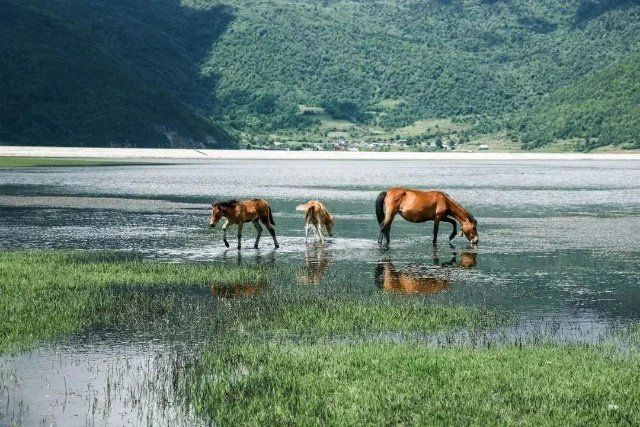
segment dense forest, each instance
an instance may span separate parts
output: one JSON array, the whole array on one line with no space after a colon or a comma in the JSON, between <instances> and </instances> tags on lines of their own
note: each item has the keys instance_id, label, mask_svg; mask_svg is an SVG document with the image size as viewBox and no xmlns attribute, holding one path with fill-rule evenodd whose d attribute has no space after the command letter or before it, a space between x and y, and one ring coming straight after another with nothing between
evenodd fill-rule
<instances>
[{"instance_id":1,"label":"dense forest","mask_svg":"<svg viewBox=\"0 0 640 427\"><path fill-rule=\"evenodd\" d=\"M543 1L507 0L464 1L458 0L407 1L327 1L305 2L260 0L233 2L237 14L228 32L221 38L204 70L219 76L217 96L224 108L219 114L238 128L292 125L290 112L299 104L321 106L338 113L337 117L365 123L375 120L386 129L406 125L423 118L476 116L484 131L507 129L527 147L551 142L550 136L590 138L590 146L628 141L638 146L638 120L618 123L620 108L628 108L625 115L638 117L639 113L624 87L615 87L627 101L614 110L607 102L600 105L601 124L567 123L562 132L550 132L546 119L548 97L563 101L563 92L555 92L576 85L572 93L589 90L582 80L640 49L640 6L635 1L609 0ZM523 135L514 116L525 117L532 122ZM616 127L615 138L603 131ZM576 104L568 104L564 114L569 114ZM198 5L210 4L207 0L193 0ZM638 61L638 56L629 56L629 62ZM306 126L305 117L300 117L300 126ZM581 115L586 121L594 118Z\"/></svg>"},{"instance_id":2,"label":"dense forest","mask_svg":"<svg viewBox=\"0 0 640 427\"><path fill-rule=\"evenodd\" d=\"M83 13L73 3L82 3L88 6L90 2L47 2L45 9L36 2L0 0L0 55L2 62L0 69L0 144L91 146L179 147L235 147L236 142L222 127L184 103L178 93L169 91L154 83L151 70L147 73L134 68L103 39L109 35L99 30L81 26L79 22L66 19L64 13L51 13L57 4L65 4L79 16ZM134 36L120 32L119 37ZM180 84L177 78L173 85Z\"/></svg>"},{"instance_id":3,"label":"dense forest","mask_svg":"<svg viewBox=\"0 0 640 427\"><path fill-rule=\"evenodd\" d=\"M153 141L164 128L200 141L210 134L222 146L233 141L218 125L222 124L231 133L267 133L283 129L308 129L317 123L313 115L301 113L301 106L321 107L334 118L391 130L424 119L449 118L475 124L472 133L505 131L526 148L540 147L557 139L580 138L582 150L610 144L640 148L640 125L637 88L640 44L640 2L628 0L427 0L419 1L273 0L0 0L0 7L21 16L19 20L1 11L2 56L10 62L1 69L3 80L0 95L10 101L0 121L0 141L45 140L48 134L56 135L55 142L89 143L92 129L100 129L101 144L107 141Z\"/></svg>"},{"instance_id":4,"label":"dense forest","mask_svg":"<svg viewBox=\"0 0 640 427\"><path fill-rule=\"evenodd\" d=\"M535 148L546 144L556 139L581 138L578 148L585 151L604 145L621 145L631 147L640 147L640 54L633 54L607 67L603 70L592 73L566 88L561 88L539 104L525 112L514 121L514 128L521 137L526 148Z\"/></svg>"}]
</instances>

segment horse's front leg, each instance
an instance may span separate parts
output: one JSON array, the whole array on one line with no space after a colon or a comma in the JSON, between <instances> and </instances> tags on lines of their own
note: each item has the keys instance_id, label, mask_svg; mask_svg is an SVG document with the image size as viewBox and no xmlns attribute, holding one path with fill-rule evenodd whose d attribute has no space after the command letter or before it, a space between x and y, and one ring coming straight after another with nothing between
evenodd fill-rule
<instances>
[{"instance_id":1,"label":"horse's front leg","mask_svg":"<svg viewBox=\"0 0 640 427\"><path fill-rule=\"evenodd\" d=\"M229 227L230 223L228 219L226 219L224 224L223 225L222 229L223 231L223 241L225 245L228 248L230 246L227 240L227 228Z\"/></svg>"},{"instance_id":2,"label":"horse's front leg","mask_svg":"<svg viewBox=\"0 0 640 427\"><path fill-rule=\"evenodd\" d=\"M263 230L259 223L258 219L257 219L252 222L253 224L256 229L257 233L256 242L255 240L254 248L257 249L258 247L259 242Z\"/></svg>"},{"instance_id":3,"label":"horse's front leg","mask_svg":"<svg viewBox=\"0 0 640 427\"><path fill-rule=\"evenodd\" d=\"M310 228L310 225L307 221L305 224L305 243L308 243L309 232Z\"/></svg>"},{"instance_id":4,"label":"horse's front leg","mask_svg":"<svg viewBox=\"0 0 640 427\"><path fill-rule=\"evenodd\" d=\"M238 222L237 240L238 238L237 249L240 250L241 248L241 240L243 224L241 221L239 224Z\"/></svg>"},{"instance_id":5,"label":"horse's front leg","mask_svg":"<svg viewBox=\"0 0 640 427\"><path fill-rule=\"evenodd\" d=\"M324 241L323 236L321 230L321 226L317 225L319 224L314 224L314 225L316 232L317 235L320 242L323 243Z\"/></svg>"},{"instance_id":6,"label":"horse's front leg","mask_svg":"<svg viewBox=\"0 0 640 427\"><path fill-rule=\"evenodd\" d=\"M449 234L449 239L450 241L454 239L456 237L457 231L457 222L453 219L449 217L446 217L442 220L451 224L452 224L453 229L450 235Z\"/></svg>"},{"instance_id":7,"label":"horse's front leg","mask_svg":"<svg viewBox=\"0 0 640 427\"><path fill-rule=\"evenodd\" d=\"M439 227L440 219L436 217L437 218L434 218L433 238L433 246L436 246L437 242L438 233Z\"/></svg>"},{"instance_id":8,"label":"horse's front leg","mask_svg":"<svg viewBox=\"0 0 640 427\"><path fill-rule=\"evenodd\" d=\"M455 219L448 217L441 219L445 222L447 222L453 226L453 230L449 236L449 246L454 247L451 243L451 241L455 238L458 233L458 224Z\"/></svg>"}]
</instances>

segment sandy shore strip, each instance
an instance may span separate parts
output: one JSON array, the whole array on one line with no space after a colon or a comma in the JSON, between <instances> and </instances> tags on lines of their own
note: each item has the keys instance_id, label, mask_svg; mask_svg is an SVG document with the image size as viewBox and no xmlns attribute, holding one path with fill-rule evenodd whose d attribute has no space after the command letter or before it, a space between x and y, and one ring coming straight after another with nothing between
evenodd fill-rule
<instances>
[{"instance_id":1,"label":"sandy shore strip","mask_svg":"<svg viewBox=\"0 0 640 427\"><path fill-rule=\"evenodd\" d=\"M624 153L545 153L537 152L515 153L483 152L360 152L336 151L287 151L265 150L226 150L180 149L126 148L54 147L9 146L0 146L0 157L41 157L64 158L107 159L149 159L250 160L640 160L640 152Z\"/></svg>"}]
</instances>

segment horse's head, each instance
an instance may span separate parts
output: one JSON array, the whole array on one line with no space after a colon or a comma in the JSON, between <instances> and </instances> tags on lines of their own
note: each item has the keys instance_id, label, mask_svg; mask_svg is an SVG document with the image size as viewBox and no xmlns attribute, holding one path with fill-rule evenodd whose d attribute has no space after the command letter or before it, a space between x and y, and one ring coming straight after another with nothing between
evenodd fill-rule
<instances>
[{"instance_id":1,"label":"horse's head","mask_svg":"<svg viewBox=\"0 0 640 427\"><path fill-rule=\"evenodd\" d=\"M220 203L212 203L211 207L211 211L209 225L211 228L215 227L222 217L222 210L219 204Z\"/></svg>"},{"instance_id":2,"label":"horse's head","mask_svg":"<svg viewBox=\"0 0 640 427\"><path fill-rule=\"evenodd\" d=\"M333 227L334 221L333 216L328 215L324 222L326 222L324 224L328 234L330 237L333 236Z\"/></svg>"},{"instance_id":3,"label":"horse's head","mask_svg":"<svg viewBox=\"0 0 640 427\"><path fill-rule=\"evenodd\" d=\"M462 224L462 230L461 234L465 236L469 241L472 245L476 245L479 241L479 237L477 231L477 221L471 216L465 220Z\"/></svg>"}]
</instances>

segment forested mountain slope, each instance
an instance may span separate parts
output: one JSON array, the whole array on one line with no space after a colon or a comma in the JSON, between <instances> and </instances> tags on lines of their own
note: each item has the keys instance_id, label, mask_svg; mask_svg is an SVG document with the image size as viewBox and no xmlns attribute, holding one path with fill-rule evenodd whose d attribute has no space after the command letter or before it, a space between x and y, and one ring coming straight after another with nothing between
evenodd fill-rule
<instances>
[{"instance_id":1,"label":"forested mountain slope","mask_svg":"<svg viewBox=\"0 0 640 427\"><path fill-rule=\"evenodd\" d=\"M581 138L580 148L586 150L600 146L613 144L628 148L640 148L640 54L633 54L601 70L580 79L577 83L559 90L533 108L517 118L515 126L527 147L532 148L542 146L556 139Z\"/></svg>"},{"instance_id":2,"label":"forested mountain slope","mask_svg":"<svg viewBox=\"0 0 640 427\"><path fill-rule=\"evenodd\" d=\"M628 141L638 114L631 103L621 103L615 111L602 104L598 114L603 117L614 114L631 118L622 122L609 121L610 126L589 126L580 131L558 131L547 126L551 113L579 119L586 103L572 102L564 94L583 92L586 101L591 80L621 61L635 62L640 48L640 3L636 0L349 0L0 0L0 7L23 14L19 26L8 13L1 13L1 49L9 64L0 70L14 82L0 88L5 98L9 90L14 99L2 121L0 139L56 134L60 142L87 140L69 136L83 128L74 125L62 135L55 126L65 127L64 116L82 122L93 117L105 117L100 133L123 131L102 140L142 139L150 143L149 123L156 131L163 125L202 141L204 133L217 132L219 142L230 143L225 133L198 115L239 131L264 134L281 129L303 129L318 122L312 114L301 114L300 106L321 107L334 118L392 129L424 119L448 118L473 124L476 133L508 130L512 138L521 138L526 147L540 146L556 138L590 137L588 147ZM27 100L38 107L33 118L26 120L18 103ZM17 127L20 120L31 122L31 132ZM173 111L153 111L161 105Z\"/></svg>"},{"instance_id":3,"label":"forested mountain slope","mask_svg":"<svg viewBox=\"0 0 640 427\"><path fill-rule=\"evenodd\" d=\"M141 78L118 57L118 52L111 51L94 35L60 15L38 7L36 3L0 0L0 101L0 141L6 144L165 147L173 146L232 147L236 143L222 128L194 111L174 96Z\"/></svg>"},{"instance_id":4,"label":"forested mountain slope","mask_svg":"<svg viewBox=\"0 0 640 427\"><path fill-rule=\"evenodd\" d=\"M235 19L216 45L214 54L203 70L218 77L217 97L224 108L218 112L240 127L291 125L290 118L297 104L325 106L348 105L347 119L366 122L374 118L387 128L407 124L421 118L486 115L496 127L514 114L532 107L560 88L572 85L580 78L640 49L640 8L637 1L553 0L530 1L522 0L342 1L324 1L250 0L233 2ZM208 0L191 0L200 5L213 4Z\"/></svg>"}]
</instances>

